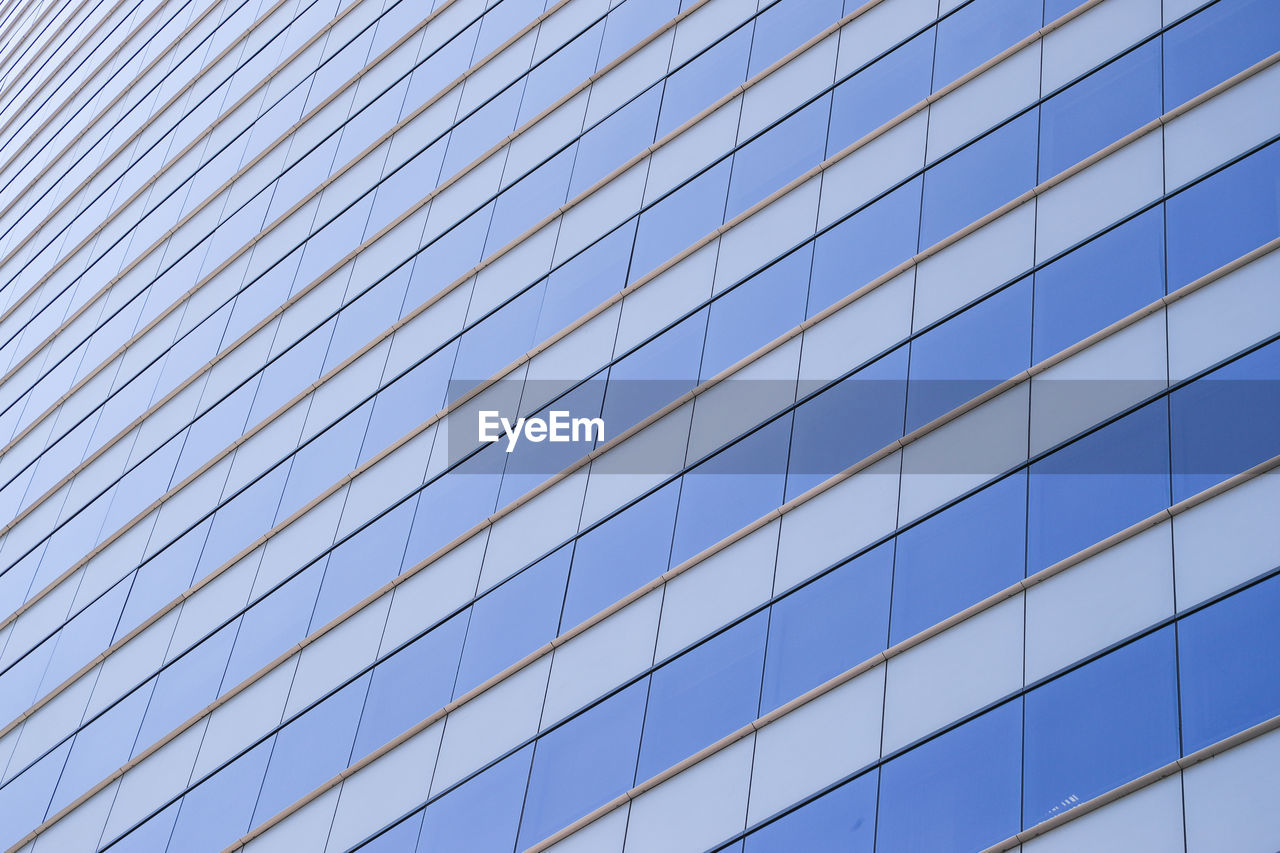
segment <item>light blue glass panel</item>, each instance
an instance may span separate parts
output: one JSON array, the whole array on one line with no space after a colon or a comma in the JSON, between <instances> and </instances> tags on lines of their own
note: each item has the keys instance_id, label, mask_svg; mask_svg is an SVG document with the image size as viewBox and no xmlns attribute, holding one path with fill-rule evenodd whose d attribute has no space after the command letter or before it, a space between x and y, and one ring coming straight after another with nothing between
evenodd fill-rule
<instances>
[{"instance_id":1,"label":"light blue glass panel","mask_svg":"<svg viewBox=\"0 0 1280 853\"><path fill-rule=\"evenodd\" d=\"M660 138L695 115L745 80L754 24L749 23L739 28L693 59L666 79L657 133Z\"/></svg>"},{"instance_id":2,"label":"light blue glass panel","mask_svg":"<svg viewBox=\"0 0 1280 853\"><path fill-rule=\"evenodd\" d=\"M176 853L194 852L215 853L234 841L250 828L254 807L272 749L272 739L268 739L237 759L183 796L167 849ZM157 816L163 823L164 813Z\"/></svg>"},{"instance_id":3,"label":"light blue glass panel","mask_svg":"<svg viewBox=\"0 0 1280 853\"><path fill-rule=\"evenodd\" d=\"M876 60L835 88L826 155L834 155L925 98L930 93L935 34L935 28L930 28Z\"/></svg>"},{"instance_id":4,"label":"light blue glass panel","mask_svg":"<svg viewBox=\"0 0 1280 853\"><path fill-rule=\"evenodd\" d=\"M724 221L725 200L730 174L731 161L726 159L673 192L641 214L628 278L629 282L637 280L714 230Z\"/></svg>"},{"instance_id":5,"label":"light blue glass panel","mask_svg":"<svg viewBox=\"0 0 1280 853\"><path fill-rule=\"evenodd\" d=\"M938 90L1038 29L1042 23L1042 3L1038 0L976 0L966 4L939 22L933 90Z\"/></svg>"},{"instance_id":6,"label":"light blue glass panel","mask_svg":"<svg viewBox=\"0 0 1280 853\"><path fill-rule=\"evenodd\" d=\"M806 244L755 275L716 300L711 306L700 372L702 381L715 375L797 325L803 320L809 278L812 244Z\"/></svg>"},{"instance_id":7,"label":"light blue glass panel","mask_svg":"<svg viewBox=\"0 0 1280 853\"><path fill-rule=\"evenodd\" d=\"M733 171L725 214L727 221L818 164L823 160L830 107L830 95L824 95L740 148L733 156Z\"/></svg>"}]
</instances>

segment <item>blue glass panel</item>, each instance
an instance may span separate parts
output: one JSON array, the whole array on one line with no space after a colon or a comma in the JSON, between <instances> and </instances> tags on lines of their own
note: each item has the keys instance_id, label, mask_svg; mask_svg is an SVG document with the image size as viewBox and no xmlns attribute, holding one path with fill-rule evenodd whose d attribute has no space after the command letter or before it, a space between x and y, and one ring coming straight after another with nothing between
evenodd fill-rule
<instances>
[{"instance_id":1,"label":"blue glass panel","mask_svg":"<svg viewBox=\"0 0 1280 853\"><path fill-rule=\"evenodd\" d=\"M287 484L279 501L279 508L275 517L281 519L288 517L354 469L373 405L372 401L345 416L296 453L289 468ZM210 537L211 542L219 529L216 522Z\"/></svg>"},{"instance_id":2,"label":"blue glass panel","mask_svg":"<svg viewBox=\"0 0 1280 853\"><path fill-rule=\"evenodd\" d=\"M672 549L671 565L677 565L779 506L783 501L786 465L792 418L789 414L771 422L684 475Z\"/></svg>"},{"instance_id":3,"label":"blue glass panel","mask_svg":"<svg viewBox=\"0 0 1280 853\"><path fill-rule=\"evenodd\" d=\"M575 198L654 141L658 114L662 96L662 84L659 83L644 92L585 133L580 141L569 189L569 198ZM656 6L658 2L648 3L624 3L621 9Z\"/></svg>"},{"instance_id":4,"label":"blue glass panel","mask_svg":"<svg viewBox=\"0 0 1280 853\"><path fill-rule=\"evenodd\" d=\"M1164 291L1164 212L1157 206L1060 258L1035 273L1035 298L1032 362L1037 363L1160 298Z\"/></svg>"},{"instance_id":5,"label":"blue glass panel","mask_svg":"<svg viewBox=\"0 0 1280 853\"><path fill-rule=\"evenodd\" d=\"M348 766L356 730L369 685L371 674L366 674L331 695L280 730L276 737L254 813L254 824L259 823L274 815Z\"/></svg>"},{"instance_id":6,"label":"blue glass panel","mask_svg":"<svg viewBox=\"0 0 1280 853\"><path fill-rule=\"evenodd\" d=\"M272 741L268 739L234 761L185 795L182 800L167 849L179 853L202 851L216 853L234 841L251 827L250 821L272 747Z\"/></svg>"},{"instance_id":7,"label":"blue glass panel","mask_svg":"<svg viewBox=\"0 0 1280 853\"><path fill-rule=\"evenodd\" d=\"M493 444L450 471L448 478L434 481L420 493L403 565L414 566L481 520L494 512L504 455L501 445Z\"/></svg>"},{"instance_id":8,"label":"blue glass panel","mask_svg":"<svg viewBox=\"0 0 1280 853\"><path fill-rule=\"evenodd\" d=\"M803 320L812 252L810 243L758 273L712 303L699 376L705 381L797 325Z\"/></svg>"},{"instance_id":9,"label":"blue glass panel","mask_svg":"<svg viewBox=\"0 0 1280 853\"><path fill-rule=\"evenodd\" d=\"M753 25L749 23L739 28L706 51L700 54L666 79L657 136L661 138L740 84L746 79Z\"/></svg>"},{"instance_id":10,"label":"blue glass panel","mask_svg":"<svg viewBox=\"0 0 1280 853\"><path fill-rule=\"evenodd\" d=\"M556 636L563 601L571 548L563 547L485 595L473 607L454 693L456 698L514 663Z\"/></svg>"},{"instance_id":11,"label":"blue glass panel","mask_svg":"<svg viewBox=\"0 0 1280 853\"><path fill-rule=\"evenodd\" d=\"M568 630L667 570L680 483L671 483L585 534L577 541L560 630Z\"/></svg>"},{"instance_id":12,"label":"blue glass panel","mask_svg":"<svg viewBox=\"0 0 1280 853\"><path fill-rule=\"evenodd\" d=\"M463 850L475 853L509 853L514 847L529 770L533 746L526 746L465 782L427 807L417 849L418 853L452 853Z\"/></svg>"},{"instance_id":13,"label":"blue glass panel","mask_svg":"<svg viewBox=\"0 0 1280 853\"><path fill-rule=\"evenodd\" d=\"M835 88L827 147L827 157L835 154L927 97L930 91L934 46L935 30L930 28L876 60Z\"/></svg>"},{"instance_id":14,"label":"blue glass panel","mask_svg":"<svg viewBox=\"0 0 1280 853\"><path fill-rule=\"evenodd\" d=\"M1115 651L1029 693L1025 701L1025 735L1024 826L1031 826L1140 776L1178 757L1178 717L1173 629L1168 627Z\"/></svg>"},{"instance_id":15,"label":"blue glass panel","mask_svg":"<svg viewBox=\"0 0 1280 853\"><path fill-rule=\"evenodd\" d=\"M602 68L642 38L661 27L680 11L680 0L647 0L647 2L623 2L615 4L615 8L609 13L597 67Z\"/></svg>"},{"instance_id":16,"label":"blue glass panel","mask_svg":"<svg viewBox=\"0 0 1280 853\"><path fill-rule=\"evenodd\" d=\"M530 72L524 90L517 125L522 126L562 96L570 91L580 82L590 77L595 70L606 22L601 21L577 36L568 44L558 50Z\"/></svg>"},{"instance_id":17,"label":"blue glass panel","mask_svg":"<svg viewBox=\"0 0 1280 853\"><path fill-rule=\"evenodd\" d=\"M724 220L725 200L730 173L731 161L726 159L673 192L641 214L628 278L629 282L635 281L719 227Z\"/></svg>"},{"instance_id":18,"label":"blue glass panel","mask_svg":"<svg viewBox=\"0 0 1280 853\"><path fill-rule=\"evenodd\" d=\"M725 213L725 221L731 219L823 160L830 103L829 94L816 100L740 148L733 156L733 171Z\"/></svg>"},{"instance_id":19,"label":"blue glass panel","mask_svg":"<svg viewBox=\"0 0 1280 853\"><path fill-rule=\"evenodd\" d=\"M890 581L893 569L893 544L886 543L844 565L774 604L770 619L768 649L764 674L761 713L766 713L865 660L885 647L888 630Z\"/></svg>"},{"instance_id":20,"label":"blue glass panel","mask_svg":"<svg viewBox=\"0 0 1280 853\"><path fill-rule=\"evenodd\" d=\"M413 368L379 393L375 400L360 455L361 464L388 447L441 409L445 403L448 384L456 354L457 344L452 343Z\"/></svg>"},{"instance_id":21,"label":"blue glass panel","mask_svg":"<svg viewBox=\"0 0 1280 853\"><path fill-rule=\"evenodd\" d=\"M1024 279L969 308L926 332L911 343L910 383L908 391L906 428L909 432L952 410L1029 367L1031 353L1032 281Z\"/></svg>"},{"instance_id":22,"label":"blue glass panel","mask_svg":"<svg viewBox=\"0 0 1280 853\"><path fill-rule=\"evenodd\" d=\"M576 149L570 146L539 166L503 192L497 202L485 247L485 254L492 254L515 240L565 202Z\"/></svg>"},{"instance_id":23,"label":"blue glass panel","mask_svg":"<svg viewBox=\"0 0 1280 853\"><path fill-rule=\"evenodd\" d=\"M550 274L545 289L545 297L541 306L534 340L541 342L558 332L624 287L637 221L632 219L608 234Z\"/></svg>"},{"instance_id":24,"label":"blue glass panel","mask_svg":"<svg viewBox=\"0 0 1280 853\"><path fill-rule=\"evenodd\" d=\"M0 842L6 849L45 818L50 795L57 783L59 774L66 760L71 743L67 741L53 750L25 772L0 789Z\"/></svg>"},{"instance_id":25,"label":"blue glass panel","mask_svg":"<svg viewBox=\"0 0 1280 853\"><path fill-rule=\"evenodd\" d=\"M487 379L525 353L532 346L545 285L544 281L525 291L492 312L465 333L461 340L453 375L455 382Z\"/></svg>"},{"instance_id":26,"label":"blue glass panel","mask_svg":"<svg viewBox=\"0 0 1280 853\"><path fill-rule=\"evenodd\" d=\"M1027 477L1023 471L1003 479L899 535L894 575L893 623L890 644L898 643L1024 578Z\"/></svg>"},{"instance_id":27,"label":"blue glass panel","mask_svg":"<svg viewBox=\"0 0 1280 853\"><path fill-rule=\"evenodd\" d=\"M1178 626L1180 681L1184 754L1193 752L1272 717L1280 712L1280 621L1275 618L1280 609L1280 578L1272 578L1184 618Z\"/></svg>"},{"instance_id":28,"label":"blue glass panel","mask_svg":"<svg viewBox=\"0 0 1280 853\"><path fill-rule=\"evenodd\" d=\"M459 123L451 132L441 172L442 178L457 174L475 161L496 142L511 133L515 127L523 86L513 84ZM483 56L488 52L478 49L477 56ZM499 8L507 7L510 3L504 3Z\"/></svg>"},{"instance_id":29,"label":"blue glass panel","mask_svg":"<svg viewBox=\"0 0 1280 853\"><path fill-rule=\"evenodd\" d=\"M1173 501L1180 501L1247 469L1280 454L1280 431L1275 427L1280 421L1280 342L1274 342L1221 368L1174 392L1170 398L1174 479Z\"/></svg>"},{"instance_id":30,"label":"blue glass panel","mask_svg":"<svg viewBox=\"0 0 1280 853\"><path fill-rule=\"evenodd\" d=\"M1164 36L1165 66L1165 109L1170 110L1275 52L1280 46L1280 6L1269 0L1223 0L1197 13L1189 20L1175 27Z\"/></svg>"},{"instance_id":31,"label":"blue glass panel","mask_svg":"<svg viewBox=\"0 0 1280 853\"><path fill-rule=\"evenodd\" d=\"M324 568L324 559L305 570L259 601L242 617L223 681L226 687L238 684L265 665L285 650L305 638Z\"/></svg>"},{"instance_id":32,"label":"blue glass panel","mask_svg":"<svg viewBox=\"0 0 1280 853\"><path fill-rule=\"evenodd\" d=\"M402 316L421 305L472 268L481 259L484 244L495 203L491 202L462 221L428 246L415 258Z\"/></svg>"},{"instance_id":33,"label":"blue glass panel","mask_svg":"<svg viewBox=\"0 0 1280 853\"><path fill-rule=\"evenodd\" d=\"M888 762L881 770L880 806L876 850L882 853L953 850L980 850L1018 832L1021 794L1021 701L1007 703Z\"/></svg>"},{"instance_id":34,"label":"blue glass panel","mask_svg":"<svg viewBox=\"0 0 1280 853\"><path fill-rule=\"evenodd\" d=\"M1037 137L1037 113L1033 110L1022 115L931 167L925 176L920 248L928 247L984 216L1034 186L1036 181Z\"/></svg>"},{"instance_id":35,"label":"blue glass panel","mask_svg":"<svg viewBox=\"0 0 1280 853\"><path fill-rule=\"evenodd\" d=\"M48 663L40 688L42 693L49 692L109 646L129 589L129 582L123 581L117 583L76 615L60 628L54 641L56 645Z\"/></svg>"},{"instance_id":36,"label":"blue glass panel","mask_svg":"<svg viewBox=\"0 0 1280 853\"><path fill-rule=\"evenodd\" d=\"M355 298L355 301L345 307L339 316L325 358L322 373L327 373L381 333L398 319L411 269L406 264Z\"/></svg>"},{"instance_id":37,"label":"blue glass panel","mask_svg":"<svg viewBox=\"0 0 1280 853\"><path fill-rule=\"evenodd\" d=\"M768 613L761 612L681 656L657 671L652 676L636 780L646 780L757 717Z\"/></svg>"},{"instance_id":38,"label":"blue glass panel","mask_svg":"<svg viewBox=\"0 0 1280 853\"><path fill-rule=\"evenodd\" d=\"M89 723L77 734L50 805L50 814L54 813L126 763L151 692L151 685L143 685Z\"/></svg>"},{"instance_id":39,"label":"blue glass panel","mask_svg":"<svg viewBox=\"0 0 1280 853\"><path fill-rule=\"evenodd\" d=\"M933 86L935 92L1038 29L1042 23L1042 3L1035 0L974 0L943 19L938 25L938 39Z\"/></svg>"},{"instance_id":40,"label":"blue glass panel","mask_svg":"<svg viewBox=\"0 0 1280 853\"><path fill-rule=\"evenodd\" d=\"M314 631L351 607L398 574L414 512L413 502L407 500L334 549L329 555L311 619L309 631Z\"/></svg>"},{"instance_id":41,"label":"blue glass panel","mask_svg":"<svg viewBox=\"0 0 1280 853\"><path fill-rule=\"evenodd\" d=\"M237 618L167 667L159 675L132 752L135 756L216 698L239 622Z\"/></svg>"},{"instance_id":42,"label":"blue glass panel","mask_svg":"<svg viewBox=\"0 0 1280 853\"><path fill-rule=\"evenodd\" d=\"M452 695L469 614L464 612L452 617L403 649L378 664L374 670L352 753L353 762L387 743L447 704Z\"/></svg>"},{"instance_id":43,"label":"blue glass panel","mask_svg":"<svg viewBox=\"0 0 1280 853\"><path fill-rule=\"evenodd\" d=\"M1059 450L1031 466L1028 529L1028 573L1032 573L1065 558L1146 517L1169 505L1169 432L1167 399L1158 400Z\"/></svg>"},{"instance_id":44,"label":"blue glass panel","mask_svg":"<svg viewBox=\"0 0 1280 853\"><path fill-rule=\"evenodd\" d=\"M1171 198L1166 204L1167 214L1169 290L1174 290L1226 264L1280 235L1280 144L1272 144Z\"/></svg>"},{"instance_id":45,"label":"blue glass panel","mask_svg":"<svg viewBox=\"0 0 1280 853\"><path fill-rule=\"evenodd\" d=\"M633 351L610 367L603 417L614 435L620 434L696 385L710 309L704 308Z\"/></svg>"},{"instance_id":46,"label":"blue glass panel","mask_svg":"<svg viewBox=\"0 0 1280 853\"><path fill-rule=\"evenodd\" d=\"M822 234L816 243L807 315L813 316L913 255L917 248L921 179L913 179Z\"/></svg>"},{"instance_id":47,"label":"blue glass panel","mask_svg":"<svg viewBox=\"0 0 1280 853\"><path fill-rule=\"evenodd\" d=\"M357 848L362 853L414 853L418 843L425 812L419 811Z\"/></svg>"},{"instance_id":48,"label":"blue glass panel","mask_svg":"<svg viewBox=\"0 0 1280 853\"><path fill-rule=\"evenodd\" d=\"M517 848L523 850L609 801L632 786L648 688L648 682L642 679L560 727L542 736L536 746Z\"/></svg>"},{"instance_id":49,"label":"blue glass panel","mask_svg":"<svg viewBox=\"0 0 1280 853\"><path fill-rule=\"evenodd\" d=\"M766 9L758 16L751 48L751 57L748 76L753 77L839 19L843 11L843 0L781 0Z\"/></svg>"},{"instance_id":50,"label":"blue glass panel","mask_svg":"<svg viewBox=\"0 0 1280 853\"><path fill-rule=\"evenodd\" d=\"M1042 105L1041 124L1039 180L1044 181L1098 151L1161 114L1160 41L1156 39L1121 57L1051 98Z\"/></svg>"},{"instance_id":51,"label":"blue glass panel","mask_svg":"<svg viewBox=\"0 0 1280 853\"><path fill-rule=\"evenodd\" d=\"M170 805L158 814L152 817L108 848L114 853L155 853L160 850L164 850L171 835L182 802L178 801Z\"/></svg>"},{"instance_id":52,"label":"blue glass panel","mask_svg":"<svg viewBox=\"0 0 1280 853\"><path fill-rule=\"evenodd\" d=\"M788 500L842 471L902 436L906 396L908 351L905 346L895 350L802 404L796 411L791 453L788 462L787 495Z\"/></svg>"},{"instance_id":53,"label":"blue glass panel","mask_svg":"<svg viewBox=\"0 0 1280 853\"><path fill-rule=\"evenodd\" d=\"M746 837L745 853L792 853L799 850L808 853L871 853L874 849L877 795L878 791L878 772L872 771L849 782Z\"/></svg>"}]
</instances>

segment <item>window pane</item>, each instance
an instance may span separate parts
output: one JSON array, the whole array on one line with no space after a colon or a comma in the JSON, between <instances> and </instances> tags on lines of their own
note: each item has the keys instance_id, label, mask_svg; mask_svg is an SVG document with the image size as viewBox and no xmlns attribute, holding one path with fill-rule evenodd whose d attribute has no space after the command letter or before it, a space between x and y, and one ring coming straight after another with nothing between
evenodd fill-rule
<instances>
[{"instance_id":1,"label":"window pane","mask_svg":"<svg viewBox=\"0 0 1280 853\"><path fill-rule=\"evenodd\" d=\"M1184 618L1178 626L1180 682L1184 728L1184 754L1196 751L1280 713L1280 620L1275 619L1280 607L1280 578L1272 578Z\"/></svg>"},{"instance_id":2,"label":"window pane","mask_svg":"<svg viewBox=\"0 0 1280 853\"><path fill-rule=\"evenodd\" d=\"M1014 701L1003 705L885 764L881 773L881 796L876 850L882 853L953 850L980 850L1019 831L1021 773L1021 701Z\"/></svg>"},{"instance_id":3,"label":"window pane","mask_svg":"<svg viewBox=\"0 0 1280 853\"><path fill-rule=\"evenodd\" d=\"M859 557L776 603L772 608L761 712L766 713L865 660L885 647L889 616L889 590L893 567L893 544L886 543Z\"/></svg>"}]
</instances>

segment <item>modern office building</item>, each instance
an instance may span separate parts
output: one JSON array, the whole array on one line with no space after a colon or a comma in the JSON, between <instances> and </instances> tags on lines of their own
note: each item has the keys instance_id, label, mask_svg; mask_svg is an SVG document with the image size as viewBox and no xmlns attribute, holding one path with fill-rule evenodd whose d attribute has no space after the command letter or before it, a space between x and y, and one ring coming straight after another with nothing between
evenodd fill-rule
<instances>
[{"instance_id":1,"label":"modern office building","mask_svg":"<svg viewBox=\"0 0 1280 853\"><path fill-rule=\"evenodd\" d=\"M1272 853L1280 848L1280 175L1280 2L1256 0L0 0L0 849L20 853L251 851L626 851L1114 851Z\"/></svg>"}]
</instances>

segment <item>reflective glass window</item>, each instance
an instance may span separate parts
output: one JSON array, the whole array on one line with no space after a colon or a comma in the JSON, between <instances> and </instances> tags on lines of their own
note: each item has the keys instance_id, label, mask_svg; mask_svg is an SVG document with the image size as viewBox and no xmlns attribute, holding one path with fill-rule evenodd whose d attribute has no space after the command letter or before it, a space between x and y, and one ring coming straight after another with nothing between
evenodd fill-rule
<instances>
[{"instance_id":1,"label":"reflective glass window","mask_svg":"<svg viewBox=\"0 0 1280 853\"><path fill-rule=\"evenodd\" d=\"M614 798L632 786L648 687L647 681L642 679L540 738L536 745L520 830L518 849L525 849Z\"/></svg>"},{"instance_id":2,"label":"reflective glass window","mask_svg":"<svg viewBox=\"0 0 1280 853\"><path fill-rule=\"evenodd\" d=\"M1280 620L1274 618L1280 607L1280 578L1272 578L1184 618L1178 625L1181 703L1184 729L1183 753L1191 753L1280 713Z\"/></svg>"},{"instance_id":3,"label":"reflective glass window","mask_svg":"<svg viewBox=\"0 0 1280 853\"><path fill-rule=\"evenodd\" d=\"M803 320L810 268L811 244L807 244L763 270L713 302L711 306L700 372L702 381L715 375L797 325Z\"/></svg>"},{"instance_id":4,"label":"reflective glass window","mask_svg":"<svg viewBox=\"0 0 1280 853\"><path fill-rule=\"evenodd\" d=\"M835 87L826 152L828 156L835 154L925 98L930 92L934 47L935 29L931 28L876 60Z\"/></svg>"},{"instance_id":5,"label":"reflective glass window","mask_svg":"<svg viewBox=\"0 0 1280 853\"><path fill-rule=\"evenodd\" d=\"M555 637L559 623L571 551L567 545L511 578L481 598L473 607L454 693L459 696L522 658Z\"/></svg>"},{"instance_id":6,"label":"reflective glass window","mask_svg":"<svg viewBox=\"0 0 1280 853\"><path fill-rule=\"evenodd\" d=\"M1085 548L1169 505L1169 436L1167 399L1153 402L1063 448L1031 466L1028 511L1028 573L1035 572Z\"/></svg>"},{"instance_id":7,"label":"reflective glass window","mask_svg":"<svg viewBox=\"0 0 1280 853\"><path fill-rule=\"evenodd\" d=\"M1158 38L1117 59L1042 104L1039 179L1044 181L1098 151L1161 114L1160 43Z\"/></svg>"},{"instance_id":8,"label":"reflective glass window","mask_svg":"<svg viewBox=\"0 0 1280 853\"><path fill-rule=\"evenodd\" d=\"M745 80L754 25L750 24L739 28L676 71L666 79L657 133L660 138L695 115Z\"/></svg>"},{"instance_id":9,"label":"reflective glass window","mask_svg":"<svg viewBox=\"0 0 1280 853\"><path fill-rule=\"evenodd\" d=\"M865 660L885 647L888 630L890 581L893 569L893 543L886 543L862 555L774 604L770 618L768 648L764 673L761 713L766 713Z\"/></svg>"},{"instance_id":10,"label":"reflective glass window","mask_svg":"<svg viewBox=\"0 0 1280 853\"><path fill-rule=\"evenodd\" d=\"M913 255L917 247L921 184L920 179L913 179L874 202L818 237L815 248L807 316L813 316Z\"/></svg>"},{"instance_id":11,"label":"reflective glass window","mask_svg":"<svg viewBox=\"0 0 1280 853\"><path fill-rule=\"evenodd\" d=\"M1029 367L1031 354L1032 288L1030 279L1024 279L970 307L911 341L911 361L907 408L907 432L915 429L950 411Z\"/></svg>"},{"instance_id":12,"label":"reflective glass window","mask_svg":"<svg viewBox=\"0 0 1280 853\"><path fill-rule=\"evenodd\" d=\"M931 167L925 176L920 248L928 247L984 216L1034 186L1036 181L1037 137L1037 113L1033 110L1020 116ZM1018 0L1018 5L1028 5Z\"/></svg>"},{"instance_id":13,"label":"reflective glass window","mask_svg":"<svg viewBox=\"0 0 1280 853\"><path fill-rule=\"evenodd\" d=\"M791 414L771 422L684 475L670 563L675 566L782 504L791 427Z\"/></svg>"},{"instance_id":14,"label":"reflective glass window","mask_svg":"<svg viewBox=\"0 0 1280 853\"><path fill-rule=\"evenodd\" d=\"M892 644L897 643L1023 579L1025 558L1026 473L1018 472L1003 479L902 533L898 538L894 575Z\"/></svg>"},{"instance_id":15,"label":"reflective glass window","mask_svg":"<svg viewBox=\"0 0 1280 853\"><path fill-rule=\"evenodd\" d=\"M730 173L731 160L724 160L655 204L640 216L634 250L628 277L628 282L637 280L714 230L724 221L725 200Z\"/></svg>"},{"instance_id":16,"label":"reflective glass window","mask_svg":"<svg viewBox=\"0 0 1280 853\"><path fill-rule=\"evenodd\" d=\"M733 156L732 176L725 215L727 221L805 172L823 160L831 96L827 95L809 104L739 149Z\"/></svg>"},{"instance_id":17,"label":"reflective glass window","mask_svg":"<svg viewBox=\"0 0 1280 853\"><path fill-rule=\"evenodd\" d=\"M938 39L933 86L935 92L1038 29L1042 23L1042 3L1035 0L974 0L943 19L938 25Z\"/></svg>"},{"instance_id":18,"label":"reflective glass window","mask_svg":"<svg viewBox=\"0 0 1280 853\"><path fill-rule=\"evenodd\" d=\"M1200 11L1164 36L1165 90L1165 110L1172 109L1275 52L1280 46L1280 7L1269 0L1223 0Z\"/></svg>"},{"instance_id":19,"label":"reflective glass window","mask_svg":"<svg viewBox=\"0 0 1280 853\"><path fill-rule=\"evenodd\" d=\"M878 773L874 770L846 783L748 836L745 841L745 853L790 853L803 850L807 853L870 853L874 850Z\"/></svg>"},{"instance_id":20,"label":"reflective glass window","mask_svg":"<svg viewBox=\"0 0 1280 853\"><path fill-rule=\"evenodd\" d=\"M426 809L416 853L452 853L461 849L478 853L509 853L514 848L533 749L530 745L503 759L442 796Z\"/></svg>"},{"instance_id":21,"label":"reflective glass window","mask_svg":"<svg viewBox=\"0 0 1280 853\"><path fill-rule=\"evenodd\" d=\"M650 88L606 118L583 135L579 143L569 190L569 198L575 198L654 141L659 110L662 100L663 83ZM630 9L634 7L656 7L659 2L646 3L624 3L620 9Z\"/></svg>"},{"instance_id":22,"label":"reflective glass window","mask_svg":"<svg viewBox=\"0 0 1280 853\"><path fill-rule=\"evenodd\" d=\"M758 16L752 44L748 77L753 77L823 30L842 16L843 0L781 0L766 9Z\"/></svg>"},{"instance_id":23,"label":"reflective glass window","mask_svg":"<svg viewBox=\"0 0 1280 853\"><path fill-rule=\"evenodd\" d=\"M1280 453L1280 349L1280 342L1273 342L1173 392L1170 398L1174 477L1173 501L1183 500Z\"/></svg>"},{"instance_id":24,"label":"reflective glass window","mask_svg":"<svg viewBox=\"0 0 1280 853\"><path fill-rule=\"evenodd\" d=\"M1021 792L1022 702L1014 701L1000 706L886 763L882 768L876 851L887 853L902 851L981 850L1018 832Z\"/></svg>"},{"instance_id":25,"label":"reflective glass window","mask_svg":"<svg viewBox=\"0 0 1280 853\"><path fill-rule=\"evenodd\" d=\"M580 537L576 542L561 626L562 631L575 626L667 570L679 491L679 482L667 485Z\"/></svg>"},{"instance_id":26,"label":"reflective glass window","mask_svg":"<svg viewBox=\"0 0 1280 853\"><path fill-rule=\"evenodd\" d=\"M1035 273L1035 295L1032 363L1037 363L1100 330L1160 298L1164 291L1164 211L1157 206L1065 255Z\"/></svg>"},{"instance_id":27,"label":"reflective glass window","mask_svg":"<svg viewBox=\"0 0 1280 853\"><path fill-rule=\"evenodd\" d=\"M760 696L761 675L767 627L767 613L761 612L691 650L655 672L652 679L636 778L638 782L649 778L756 718Z\"/></svg>"},{"instance_id":28,"label":"reflective glass window","mask_svg":"<svg viewBox=\"0 0 1280 853\"><path fill-rule=\"evenodd\" d=\"M1280 235L1280 145L1272 144L1170 198L1166 204L1167 216L1169 290L1174 290L1226 264Z\"/></svg>"},{"instance_id":29,"label":"reflective glass window","mask_svg":"<svg viewBox=\"0 0 1280 853\"><path fill-rule=\"evenodd\" d=\"M1024 826L1031 826L1140 776L1178 757L1178 718L1173 630L1171 626L1123 647L1030 692L1025 699L1025 739Z\"/></svg>"},{"instance_id":30,"label":"reflective glass window","mask_svg":"<svg viewBox=\"0 0 1280 853\"><path fill-rule=\"evenodd\" d=\"M216 853L251 828L255 804L272 749L272 740L268 739L237 759L189 792L182 799L166 849L174 851L200 851ZM162 814L158 816L163 824L166 816Z\"/></svg>"}]
</instances>

